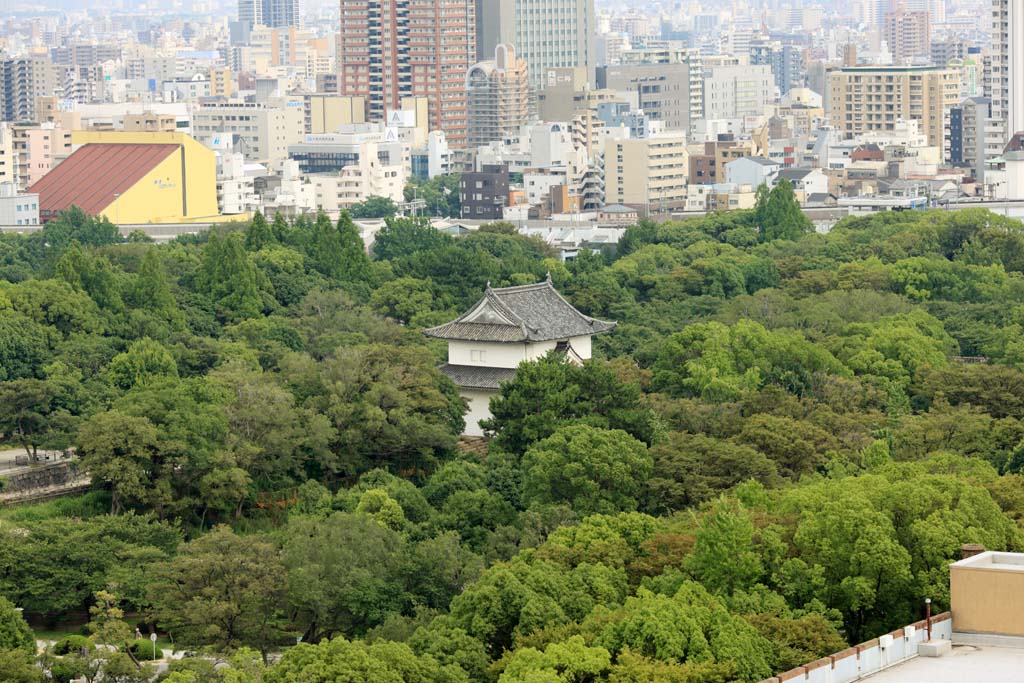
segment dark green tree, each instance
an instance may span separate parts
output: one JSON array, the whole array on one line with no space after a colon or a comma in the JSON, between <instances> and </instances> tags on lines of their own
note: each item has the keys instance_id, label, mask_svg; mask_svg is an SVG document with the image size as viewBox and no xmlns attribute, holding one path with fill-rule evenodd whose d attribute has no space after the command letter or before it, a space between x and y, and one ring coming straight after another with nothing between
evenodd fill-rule
<instances>
[{"instance_id":1,"label":"dark green tree","mask_svg":"<svg viewBox=\"0 0 1024 683\"><path fill-rule=\"evenodd\" d=\"M248 251L257 251L268 245L277 241L274 231L268 223L262 213L257 211L247 228L245 234L245 246Z\"/></svg>"},{"instance_id":2,"label":"dark green tree","mask_svg":"<svg viewBox=\"0 0 1024 683\"><path fill-rule=\"evenodd\" d=\"M28 654L33 654L37 651L34 633L24 619L21 613L15 609L15 605L4 597L0 595L0 650L20 650Z\"/></svg>"},{"instance_id":3,"label":"dark green tree","mask_svg":"<svg viewBox=\"0 0 1024 683\"><path fill-rule=\"evenodd\" d=\"M0 382L0 405L5 406L0 412L0 430L23 448L34 461L40 448L64 449L70 445L70 438L74 431L75 418L61 403L61 387L56 381L29 378Z\"/></svg>"},{"instance_id":4,"label":"dark green tree","mask_svg":"<svg viewBox=\"0 0 1024 683\"><path fill-rule=\"evenodd\" d=\"M490 408L492 417L481 422L484 428L495 435L494 444L513 454L523 454L531 444L552 434L562 425L583 423L607 429L621 429L648 444L653 443L657 435L656 421L652 412L642 404L639 385L619 379L605 363L591 359L578 366L567 361L560 355L552 353L536 361L521 363L513 380L503 385L498 394L491 399Z\"/></svg>"},{"instance_id":5,"label":"dark green tree","mask_svg":"<svg viewBox=\"0 0 1024 683\"><path fill-rule=\"evenodd\" d=\"M397 208L394 202L390 197L376 196L370 196L361 203L353 204L348 210L352 218L359 219L370 219L391 218L395 216L397 212Z\"/></svg>"},{"instance_id":6,"label":"dark green tree","mask_svg":"<svg viewBox=\"0 0 1024 683\"><path fill-rule=\"evenodd\" d=\"M351 282L367 282L371 275L370 261L362 238L348 211L342 211L337 224L337 228L341 250L340 254L341 268L340 278L344 281Z\"/></svg>"},{"instance_id":7,"label":"dark green tree","mask_svg":"<svg viewBox=\"0 0 1024 683\"><path fill-rule=\"evenodd\" d=\"M412 596L407 592L405 573L408 545L401 534L383 526L367 515L337 513L327 518L298 518L289 524L282 558L287 569L287 603L296 612L298 624L304 629L304 641L317 642L341 634L349 636L365 634L366 630L382 623L388 615L408 609Z\"/></svg>"},{"instance_id":8,"label":"dark green tree","mask_svg":"<svg viewBox=\"0 0 1024 683\"><path fill-rule=\"evenodd\" d=\"M335 228L327 215L321 212L317 216L310 233L307 248L307 252L313 263L316 270L327 277L340 280L344 273L344 256L340 230Z\"/></svg>"},{"instance_id":9,"label":"dark green tree","mask_svg":"<svg viewBox=\"0 0 1024 683\"><path fill-rule=\"evenodd\" d=\"M275 619L284 593L286 576L276 548L254 536L238 536L226 527L221 526L182 547L176 557L156 569L150 597L157 620L180 640L200 645L211 645L221 650L248 646L258 649L265 657L269 649L278 642L279 636Z\"/></svg>"},{"instance_id":10,"label":"dark green tree","mask_svg":"<svg viewBox=\"0 0 1024 683\"><path fill-rule=\"evenodd\" d=\"M119 354L112 359L108 369L108 376L112 384L122 389L127 390L142 384L178 377L178 370L174 359L170 352L160 343L148 338L144 338L135 342L123 353Z\"/></svg>"},{"instance_id":11,"label":"dark green tree","mask_svg":"<svg viewBox=\"0 0 1024 683\"><path fill-rule=\"evenodd\" d=\"M430 655L417 656L406 644L381 641L370 644L359 640L349 641L342 637L314 645L302 644L288 651L277 664L269 669L263 679L264 683L291 683L298 680L307 683L338 683L343 682L382 683L470 683L467 674L455 665L442 665Z\"/></svg>"},{"instance_id":12,"label":"dark green tree","mask_svg":"<svg viewBox=\"0 0 1024 683\"><path fill-rule=\"evenodd\" d=\"M118 228L104 216L96 217L90 216L75 205L60 214L57 218L46 223L42 231L46 244L52 249L61 252L71 245L75 240L84 246L101 246L118 243L122 241Z\"/></svg>"},{"instance_id":13,"label":"dark green tree","mask_svg":"<svg viewBox=\"0 0 1024 683\"><path fill-rule=\"evenodd\" d=\"M121 292L121 284L109 262L106 258L84 252L76 241L63 254L56 267L57 275L77 290L86 292L100 308L119 312L123 307Z\"/></svg>"},{"instance_id":14,"label":"dark green tree","mask_svg":"<svg viewBox=\"0 0 1024 683\"><path fill-rule=\"evenodd\" d=\"M147 418L127 416L119 411L110 411L94 415L83 425L78 436L78 450L82 458L83 467L89 472L95 482L109 488L111 495L111 514L117 514L126 506L145 502L153 486L154 472L154 456L159 447L157 430Z\"/></svg>"},{"instance_id":15,"label":"dark green tree","mask_svg":"<svg viewBox=\"0 0 1024 683\"><path fill-rule=\"evenodd\" d=\"M292 232L292 228L289 224L288 220L279 212L275 212L271 226L271 230L276 241L283 244L290 243L289 239Z\"/></svg>"},{"instance_id":16,"label":"dark green tree","mask_svg":"<svg viewBox=\"0 0 1024 683\"><path fill-rule=\"evenodd\" d=\"M49 342L51 336L58 336L55 331L37 323L25 316L9 310L3 310L0 304L0 380L7 380L37 376L40 372L43 365L50 357Z\"/></svg>"},{"instance_id":17,"label":"dark green tree","mask_svg":"<svg viewBox=\"0 0 1024 683\"><path fill-rule=\"evenodd\" d=\"M792 184L784 178L779 180L771 191L766 202L762 202L763 196L759 187L757 199L762 208L755 207L755 220L758 220L761 231L762 241L772 241L780 239L795 240L805 234L813 231L813 226L808 218L803 213L795 196Z\"/></svg>"},{"instance_id":18,"label":"dark green tree","mask_svg":"<svg viewBox=\"0 0 1024 683\"><path fill-rule=\"evenodd\" d=\"M244 238L241 233L233 232L222 237L213 232L203 251L201 264L196 276L196 286L199 291L207 295L213 303L221 319L235 321L258 316L263 308L263 300L260 289L259 271L251 261L244 247Z\"/></svg>"},{"instance_id":19,"label":"dark green tree","mask_svg":"<svg viewBox=\"0 0 1024 683\"><path fill-rule=\"evenodd\" d=\"M434 250L449 244L453 239L431 226L428 220L421 218L391 218L376 234L372 249L374 257L379 260L392 260Z\"/></svg>"},{"instance_id":20,"label":"dark green tree","mask_svg":"<svg viewBox=\"0 0 1024 683\"><path fill-rule=\"evenodd\" d=\"M533 444L522 457L523 483L523 503L554 504L567 503L581 515L636 510L638 496L651 473L652 461L645 445L622 430L605 430L584 425L562 426L550 436Z\"/></svg>"}]
</instances>

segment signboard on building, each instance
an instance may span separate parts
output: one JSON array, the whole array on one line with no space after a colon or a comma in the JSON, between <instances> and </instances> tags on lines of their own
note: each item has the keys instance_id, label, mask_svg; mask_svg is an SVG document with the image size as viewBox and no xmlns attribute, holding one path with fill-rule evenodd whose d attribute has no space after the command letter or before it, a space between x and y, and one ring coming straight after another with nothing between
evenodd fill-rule
<instances>
[{"instance_id":1,"label":"signboard on building","mask_svg":"<svg viewBox=\"0 0 1024 683\"><path fill-rule=\"evenodd\" d=\"M386 123L387 127L406 128L416 127L416 118L415 111L411 110L387 110Z\"/></svg>"}]
</instances>

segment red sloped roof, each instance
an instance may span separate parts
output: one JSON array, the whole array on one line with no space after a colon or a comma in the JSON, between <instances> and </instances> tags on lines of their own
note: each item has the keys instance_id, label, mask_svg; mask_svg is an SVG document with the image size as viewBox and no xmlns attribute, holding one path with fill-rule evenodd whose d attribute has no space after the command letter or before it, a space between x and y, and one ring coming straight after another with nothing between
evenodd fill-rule
<instances>
[{"instance_id":1,"label":"red sloped roof","mask_svg":"<svg viewBox=\"0 0 1024 683\"><path fill-rule=\"evenodd\" d=\"M146 144L92 143L82 146L30 188L29 193L38 193L40 215L48 217L75 205L88 214L95 215L113 203L116 195L122 194L180 147L176 144Z\"/></svg>"}]
</instances>

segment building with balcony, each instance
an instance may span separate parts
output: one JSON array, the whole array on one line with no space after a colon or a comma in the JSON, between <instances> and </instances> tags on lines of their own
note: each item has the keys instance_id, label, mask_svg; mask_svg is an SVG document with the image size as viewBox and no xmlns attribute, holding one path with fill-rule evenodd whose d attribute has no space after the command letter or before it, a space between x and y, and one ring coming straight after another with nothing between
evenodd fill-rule
<instances>
[{"instance_id":1,"label":"building with balcony","mask_svg":"<svg viewBox=\"0 0 1024 683\"><path fill-rule=\"evenodd\" d=\"M925 11L909 11L901 4L891 12L887 12L885 16L884 30L888 47L893 56L894 64L908 64L918 59L931 59L931 22L929 12ZM947 66L948 62L939 65Z\"/></svg>"},{"instance_id":2,"label":"building with balcony","mask_svg":"<svg viewBox=\"0 0 1024 683\"><path fill-rule=\"evenodd\" d=\"M523 125L529 122L531 115L531 94L526 62L517 56L512 45L500 44L495 48L494 59L480 62L471 67L466 78L468 122L468 143L471 148L514 136Z\"/></svg>"},{"instance_id":3,"label":"building with balcony","mask_svg":"<svg viewBox=\"0 0 1024 683\"><path fill-rule=\"evenodd\" d=\"M364 0L341 0L341 22L338 40L339 95L365 98L367 121L383 120L388 110L403 109L403 100L414 97L424 97L428 100L430 130L443 130L451 147L466 147L467 141L466 73L476 61L475 0L397 0L391 3L369 3Z\"/></svg>"},{"instance_id":4,"label":"building with balcony","mask_svg":"<svg viewBox=\"0 0 1024 683\"><path fill-rule=\"evenodd\" d=\"M991 96L994 116L1005 122L1005 137L1007 141L1018 132L1024 131L1024 0L992 0L992 46L990 67L987 71L986 93Z\"/></svg>"},{"instance_id":5,"label":"building with balcony","mask_svg":"<svg viewBox=\"0 0 1024 683\"><path fill-rule=\"evenodd\" d=\"M685 134L677 131L667 131L642 139L607 138L605 142L604 166L605 174L605 202L629 206L638 209L645 215L679 210L685 205L687 194L688 154Z\"/></svg>"},{"instance_id":6,"label":"building with balcony","mask_svg":"<svg viewBox=\"0 0 1024 683\"><path fill-rule=\"evenodd\" d=\"M994 116L991 99L979 97L967 99L958 106L950 109L947 145L947 159L954 166L971 169L972 176L979 182L984 183L986 169L992 161L1001 156L1004 146L1004 122Z\"/></svg>"},{"instance_id":7,"label":"building with balcony","mask_svg":"<svg viewBox=\"0 0 1024 683\"><path fill-rule=\"evenodd\" d=\"M37 98L53 96L63 85L63 71L47 59L41 58L0 59L0 120L12 122L38 122L39 118L36 108Z\"/></svg>"},{"instance_id":8,"label":"building with balcony","mask_svg":"<svg viewBox=\"0 0 1024 683\"><path fill-rule=\"evenodd\" d=\"M597 86L615 92L634 92L637 96L636 106L653 120L663 122L665 128L686 131L690 129L692 123L703 116L703 71L699 55L692 51L672 51L663 58L675 60L662 62L661 52L650 50L636 50L627 54L650 55L651 62L635 61L640 56L631 56L628 64L603 66L597 69Z\"/></svg>"},{"instance_id":9,"label":"building with balcony","mask_svg":"<svg viewBox=\"0 0 1024 683\"><path fill-rule=\"evenodd\" d=\"M846 67L831 73L829 79L831 124L845 137L850 138L869 132L895 130L898 121L905 119L916 120L927 137L929 144L942 148L945 137L945 121L947 113L960 102L960 74L958 70L935 67L909 67Z\"/></svg>"},{"instance_id":10,"label":"building with balcony","mask_svg":"<svg viewBox=\"0 0 1024 683\"><path fill-rule=\"evenodd\" d=\"M725 119L739 119L745 117L759 117L765 115L768 103L772 101L775 85L774 77L769 65L735 65L731 64L713 65L705 64L703 78L703 118L708 120Z\"/></svg>"}]
</instances>

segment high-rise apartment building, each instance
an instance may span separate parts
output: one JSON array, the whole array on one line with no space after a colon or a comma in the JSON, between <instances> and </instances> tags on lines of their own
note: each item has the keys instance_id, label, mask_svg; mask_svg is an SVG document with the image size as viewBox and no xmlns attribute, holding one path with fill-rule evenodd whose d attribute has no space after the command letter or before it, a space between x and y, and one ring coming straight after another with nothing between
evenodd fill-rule
<instances>
[{"instance_id":1,"label":"high-rise apartment building","mask_svg":"<svg viewBox=\"0 0 1024 683\"><path fill-rule=\"evenodd\" d=\"M992 19L993 23L991 63L986 91L992 100L993 115L1006 123L1006 139L1011 138L1016 132L1024 131L1024 0L992 0Z\"/></svg>"},{"instance_id":2,"label":"high-rise apartment building","mask_svg":"<svg viewBox=\"0 0 1024 683\"><path fill-rule=\"evenodd\" d=\"M874 131L893 131L900 119L916 119L927 137L929 145L942 147L945 139L945 114L960 102L960 74L958 70L935 67L847 67L829 74L830 116L832 124L847 137Z\"/></svg>"},{"instance_id":3,"label":"high-rise apartment building","mask_svg":"<svg viewBox=\"0 0 1024 683\"><path fill-rule=\"evenodd\" d=\"M214 67L209 70L210 90L210 96L227 99L232 97L234 93L234 88L231 69L227 67Z\"/></svg>"},{"instance_id":4,"label":"high-rise apartment building","mask_svg":"<svg viewBox=\"0 0 1024 683\"><path fill-rule=\"evenodd\" d=\"M750 64L755 65L768 65L771 69L776 87L782 96L794 88L803 87L805 79L804 58L804 52L800 47L788 44L784 45L780 41L756 40L750 44Z\"/></svg>"},{"instance_id":5,"label":"high-rise apartment building","mask_svg":"<svg viewBox=\"0 0 1024 683\"><path fill-rule=\"evenodd\" d=\"M238 0L238 19L240 23L248 24L249 28L259 25L275 28L292 26L297 27L301 26L301 9L300 0Z\"/></svg>"},{"instance_id":6,"label":"high-rise apartment building","mask_svg":"<svg viewBox=\"0 0 1024 683\"><path fill-rule=\"evenodd\" d=\"M906 64L920 57L931 58L931 23L929 13L925 11L908 11L901 5L894 11L886 13L885 20L885 34L887 43L895 64Z\"/></svg>"},{"instance_id":7,"label":"high-rise apartment building","mask_svg":"<svg viewBox=\"0 0 1024 683\"><path fill-rule=\"evenodd\" d=\"M469 71L466 82L468 121L468 143L471 148L493 141L516 136L521 126L529 122L531 110L529 79L526 62L517 56L513 46L501 44L495 50L494 59L476 63Z\"/></svg>"},{"instance_id":8,"label":"high-rise apartment building","mask_svg":"<svg viewBox=\"0 0 1024 683\"><path fill-rule=\"evenodd\" d=\"M936 66L948 66L951 61L955 59L962 60L966 58L968 54L968 44L961 40L946 40L944 41L932 41L930 47L931 63Z\"/></svg>"},{"instance_id":9,"label":"high-rise apartment building","mask_svg":"<svg viewBox=\"0 0 1024 683\"><path fill-rule=\"evenodd\" d=\"M545 77L553 69L583 67L592 81L597 61L595 51L596 18L594 0L476 0L476 28L478 61L490 59L499 43L512 44L518 55L527 62L532 87L538 91L546 85Z\"/></svg>"},{"instance_id":10,"label":"high-rise apartment building","mask_svg":"<svg viewBox=\"0 0 1024 683\"><path fill-rule=\"evenodd\" d=\"M15 122L37 121L36 98L51 96L60 88L63 79L61 70L48 60L39 58L21 58L0 61L0 120Z\"/></svg>"},{"instance_id":11,"label":"high-rise apartment building","mask_svg":"<svg viewBox=\"0 0 1024 683\"><path fill-rule=\"evenodd\" d=\"M17 158L15 154L13 141L14 137L14 133L11 127L5 122L0 122L0 186L7 184L12 184L16 183L18 179L17 166Z\"/></svg>"},{"instance_id":12,"label":"high-rise apartment building","mask_svg":"<svg viewBox=\"0 0 1024 683\"><path fill-rule=\"evenodd\" d=\"M1005 144L1002 122L992 116L991 100L983 97L969 98L950 111L949 118L948 159L953 166L972 168L974 178L983 184L988 163L1001 155Z\"/></svg>"},{"instance_id":13,"label":"high-rise apartment building","mask_svg":"<svg viewBox=\"0 0 1024 683\"><path fill-rule=\"evenodd\" d=\"M340 0L341 23L338 41L339 95L366 97L368 121L383 120L388 109L400 109L403 98L424 97L429 102L429 129L444 131L451 147L463 147L467 142L466 75L476 61L475 32L475 0L394 0L387 2L372 0Z\"/></svg>"}]
</instances>

